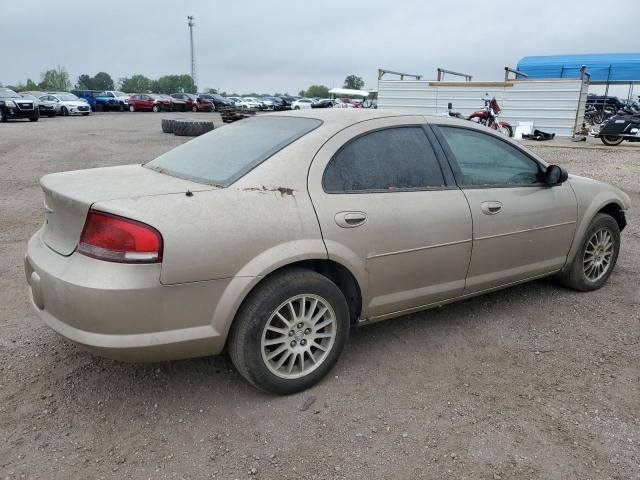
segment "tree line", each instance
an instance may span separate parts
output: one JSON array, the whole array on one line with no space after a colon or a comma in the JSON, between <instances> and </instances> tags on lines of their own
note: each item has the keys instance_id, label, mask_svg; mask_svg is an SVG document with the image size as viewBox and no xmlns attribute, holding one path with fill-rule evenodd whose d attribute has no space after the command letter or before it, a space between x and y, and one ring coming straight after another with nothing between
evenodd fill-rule
<instances>
[{"instance_id":1,"label":"tree line","mask_svg":"<svg viewBox=\"0 0 640 480\"><path fill-rule=\"evenodd\" d=\"M126 93L152 92L166 94L179 92L190 93L197 93L197 87L189 74L175 75L165 75L153 80L141 74L120 78L116 83L107 72L99 72L92 76L88 74L81 74L74 85L71 81L69 74L64 66L57 67L43 72L39 83L34 82L30 77L25 83L21 82L15 85L7 85L7 88L17 91L68 91L72 89L101 91L118 89ZM299 96L329 98L329 87L322 85L313 85L299 91ZM360 76L350 75L345 78L343 88L359 90L364 89L365 82ZM215 89L209 88L204 90L209 93L219 93L224 96L247 96L260 97L273 95L263 93L233 94L226 92L219 92ZM287 92L283 93L274 93L273 96L287 96Z\"/></svg>"},{"instance_id":2,"label":"tree line","mask_svg":"<svg viewBox=\"0 0 640 480\"><path fill-rule=\"evenodd\" d=\"M81 74L73 85L68 72L62 65L46 71L41 74L40 82L36 83L29 77L26 82L6 86L16 91L68 91L73 89L102 91L119 89L127 93L147 92L168 93L182 92L187 93L196 93L197 89L191 76L186 74L178 75L166 75L154 80L139 74L130 77L120 78L117 83L107 72L99 72L92 76L88 74Z\"/></svg>"}]
</instances>

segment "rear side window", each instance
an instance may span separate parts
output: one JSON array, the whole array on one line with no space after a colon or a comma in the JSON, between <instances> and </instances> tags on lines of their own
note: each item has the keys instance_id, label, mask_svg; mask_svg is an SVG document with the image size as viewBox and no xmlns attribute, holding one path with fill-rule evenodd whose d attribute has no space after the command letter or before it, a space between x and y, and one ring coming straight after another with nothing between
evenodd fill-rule
<instances>
[{"instance_id":1,"label":"rear side window","mask_svg":"<svg viewBox=\"0 0 640 480\"><path fill-rule=\"evenodd\" d=\"M511 145L491 135L469 129L439 126L439 130L441 131L459 166L462 176L462 185L470 186L539 184L543 181L542 175L538 163Z\"/></svg>"},{"instance_id":2,"label":"rear side window","mask_svg":"<svg viewBox=\"0 0 640 480\"><path fill-rule=\"evenodd\" d=\"M321 120L295 117L264 116L247 119L215 130L186 143L168 152L145 165L145 167L174 176L202 183L218 185L225 187L231 184L275 153L316 128L322 124Z\"/></svg>"},{"instance_id":3,"label":"rear side window","mask_svg":"<svg viewBox=\"0 0 640 480\"><path fill-rule=\"evenodd\" d=\"M326 192L331 193L370 191L386 191L404 189L419 189L433 187L441 187L445 185L443 175L433 150L422 128L418 126L390 128L376 131L358 137L350 141L337 152L328 164L324 174L323 185Z\"/></svg>"}]
</instances>

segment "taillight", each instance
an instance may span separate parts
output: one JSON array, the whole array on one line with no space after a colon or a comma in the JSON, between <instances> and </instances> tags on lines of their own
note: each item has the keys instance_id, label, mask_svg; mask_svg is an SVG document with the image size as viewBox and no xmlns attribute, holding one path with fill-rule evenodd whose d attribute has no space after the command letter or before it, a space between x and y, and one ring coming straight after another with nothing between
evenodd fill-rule
<instances>
[{"instance_id":1,"label":"taillight","mask_svg":"<svg viewBox=\"0 0 640 480\"><path fill-rule=\"evenodd\" d=\"M163 244L161 235L155 228L140 222L111 214L90 210L85 223L77 249L78 252L87 256L107 261L123 263L157 263L161 261Z\"/></svg>"}]
</instances>

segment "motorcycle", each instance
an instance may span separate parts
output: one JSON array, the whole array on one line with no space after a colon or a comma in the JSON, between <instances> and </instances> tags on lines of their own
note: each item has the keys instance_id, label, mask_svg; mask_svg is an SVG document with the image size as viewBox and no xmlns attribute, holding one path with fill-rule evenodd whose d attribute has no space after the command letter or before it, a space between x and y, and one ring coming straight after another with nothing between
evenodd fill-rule
<instances>
[{"instance_id":1,"label":"motorcycle","mask_svg":"<svg viewBox=\"0 0 640 480\"><path fill-rule=\"evenodd\" d=\"M473 112L466 120L482 124L500 132L510 137L513 137L514 133L513 127L507 122L498 120L498 117L502 109L500 107L495 97L491 99L484 98L484 109ZM449 101L448 106L449 116L456 118L465 119L459 112L452 112L453 104Z\"/></svg>"},{"instance_id":2,"label":"motorcycle","mask_svg":"<svg viewBox=\"0 0 640 480\"><path fill-rule=\"evenodd\" d=\"M620 112L604 121L597 132L594 132L594 136L601 139L602 143L609 146L615 146L620 144L625 140L632 142L640 142L640 113L629 113L625 110Z\"/></svg>"}]
</instances>

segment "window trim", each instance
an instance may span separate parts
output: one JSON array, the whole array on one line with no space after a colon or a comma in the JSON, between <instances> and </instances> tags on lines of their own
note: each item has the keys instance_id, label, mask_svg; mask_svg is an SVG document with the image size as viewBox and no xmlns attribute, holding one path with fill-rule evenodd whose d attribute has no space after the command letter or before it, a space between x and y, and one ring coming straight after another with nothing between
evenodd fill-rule
<instances>
[{"instance_id":1,"label":"window trim","mask_svg":"<svg viewBox=\"0 0 640 480\"><path fill-rule=\"evenodd\" d=\"M324 193L328 195L339 195L362 194L383 193L414 192L450 190L459 188L455 183L451 183L450 178L445 172L449 165L444 165L440 156L438 150L429 137L426 129L427 123L412 124L393 125L380 127L371 129L352 137L338 148L331 156L324 168L321 181L321 186ZM431 147L443 178L444 182L444 186L405 188L381 189L370 189L347 191L328 191L326 188L326 176L329 165L338 154L352 142L364 136L381 131L400 128L419 128L425 136L426 144Z\"/></svg>"},{"instance_id":2,"label":"window trim","mask_svg":"<svg viewBox=\"0 0 640 480\"><path fill-rule=\"evenodd\" d=\"M461 125L439 124L430 124L434 134L446 156L454 176L457 186L461 189L486 189L495 188L548 187L545 182L529 183L496 184L482 185L466 185L462 182L463 175L456 157L450 148L439 127L458 129L476 132L483 134L502 142L518 151L537 165L541 174L545 174L547 167L521 147L490 133L484 132L478 129Z\"/></svg>"}]
</instances>

